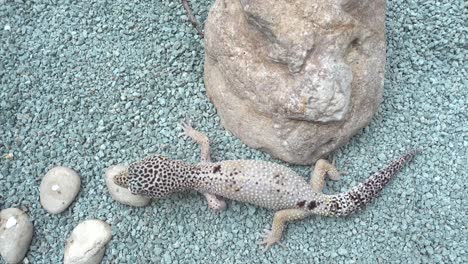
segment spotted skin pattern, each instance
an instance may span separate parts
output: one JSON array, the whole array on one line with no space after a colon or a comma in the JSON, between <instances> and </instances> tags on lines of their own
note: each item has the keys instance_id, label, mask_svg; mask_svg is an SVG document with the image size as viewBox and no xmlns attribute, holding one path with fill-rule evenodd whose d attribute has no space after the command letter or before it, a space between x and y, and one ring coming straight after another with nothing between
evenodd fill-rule
<instances>
[{"instance_id":1,"label":"spotted skin pattern","mask_svg":"<svg viewBox=\"0 0 468 264\"><path fill-rule=\"evenodd\" d=\"M202 193L238 201L250 203L258 206L277 210L273 220L272 230L265 230L264 238L260 243L265 245L264 252L274 244L279 245L286 222L302 219L314 214L330 216L340 216L349 215L373 200L404 165L417 154L420 150L413 150L390 164L347 192L333 195L329 195L322 193L324 179L327 175L332 179L339 179L339 173L333 165L324 160L319 160L309 182L292 170L284 166L266 161L244 160L229 160L218 162L204 162L197 164L190 164L180 160L173 160L160 155L151 156L130 165L127 171L118 176L114 180L116 184L128 188L134 194L160 198L170 195L171 193L189 190L195 190ZM185 129L194 129L187 125Z\"/></svg>"},{"instance_id":2,"label":"spotted skin pattern","mask_svg":"<svg viewBox=\"0 0 468 264\"><path fill-rule=\"evenodd\" d=\"M407 154L392 162L385 168L374 174L365 181L354 187L349 191L345 193L341 193L336 195L332 195L326 210L326 215L341 216L349 215L366 204L372 201L383 189L396 174L402 169L406 162L412 159L420 150L416 149L409 152Z\"/></svg>"}]
</instances>

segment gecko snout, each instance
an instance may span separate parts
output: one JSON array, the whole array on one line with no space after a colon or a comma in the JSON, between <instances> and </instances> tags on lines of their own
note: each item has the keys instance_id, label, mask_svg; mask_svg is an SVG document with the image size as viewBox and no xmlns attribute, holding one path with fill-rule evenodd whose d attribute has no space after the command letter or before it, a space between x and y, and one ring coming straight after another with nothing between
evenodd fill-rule
<instances>
[{"instance_id":1,"label":"gecko snout","mask_svg":"<svg viewBox=\"0 0 468 264\"><path fill-rule=\"evenodd\" d=\"M115 184L124 188L128 188L129 186L128 182L129 178L128 176L128 172L126 169L120 172L116 175L115 175L113 180Z\"/></svg>"}]
</instances>

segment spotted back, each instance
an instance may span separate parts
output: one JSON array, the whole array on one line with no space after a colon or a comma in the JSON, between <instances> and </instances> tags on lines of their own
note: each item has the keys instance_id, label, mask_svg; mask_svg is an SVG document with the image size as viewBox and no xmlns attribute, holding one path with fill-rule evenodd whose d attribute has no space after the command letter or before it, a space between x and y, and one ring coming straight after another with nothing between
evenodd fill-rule
<instances>
[{"instance_id":1,"label":"spotted back","mask_svg":"<svg viewBox=\"0 0 468 264\"><path fill-rule=\"evenodd\" d=\"M174 192L185 190L188 185L186 174L190 172L191 165L179 160L172 160L160 155L156 155L143 159L142 161L136 162L130 165L128 170L129 178L129 188L132 193L135 194L148 196L156 198L160 198L168 195Z\"/></svg>"}]
</instances>

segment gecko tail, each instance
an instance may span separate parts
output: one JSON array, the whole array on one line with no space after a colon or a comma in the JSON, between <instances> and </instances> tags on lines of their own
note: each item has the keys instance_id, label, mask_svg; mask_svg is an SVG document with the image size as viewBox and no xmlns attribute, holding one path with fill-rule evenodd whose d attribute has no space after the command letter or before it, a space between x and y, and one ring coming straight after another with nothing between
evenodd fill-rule
<instances>
[{"instance_id":1,"label":"gecko tail","mask_svg":"<svg viewBox=\"0 0 468 264\"><path fill-rule=\"evenodd\" d=\"M334 216L344 216L349 215L361 208L376 198L378 195L389 182L403 167L408 162L417 154L422 151L419 149L414 149L392 162L385 168L372 175L365 181L354 187L347 192L334 195L330 195L323 214Z\"/></svg>"}]
</instances>

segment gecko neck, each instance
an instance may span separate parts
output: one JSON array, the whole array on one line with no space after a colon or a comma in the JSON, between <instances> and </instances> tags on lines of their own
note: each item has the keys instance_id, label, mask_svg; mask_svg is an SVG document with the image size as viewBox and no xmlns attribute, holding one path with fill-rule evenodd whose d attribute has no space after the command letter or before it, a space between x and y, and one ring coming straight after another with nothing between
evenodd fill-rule
<instances>
[{"instance_id":1,"label":"gecko neck","mask_svg":"<svg viewBox=\"0 0 468 264\"><path fill-rule=\"evenodd\" d=\"M197 190L203 185L210 181L209 174L213 173L212 172L212 167L211 163L202 163L196 164L184 163L184 169L178 173L177 177L183 179L181 186L184 189Z\"/></svg>"},{"instance_id":2,"label":"gecko neck","mask_svg":"<svg viewBox=\"0 0 468 264\"><path fill-rule=\"evenodd\" d=\"M188 172L180 176L186 179L184 186L185 188L200 191L204 187L211 184L209 182L213 181L213 177L211 177L216 169L216 165L210 162L204 162L196 164L187 164L188 168Z\"/></svg>"}]
</instances>

